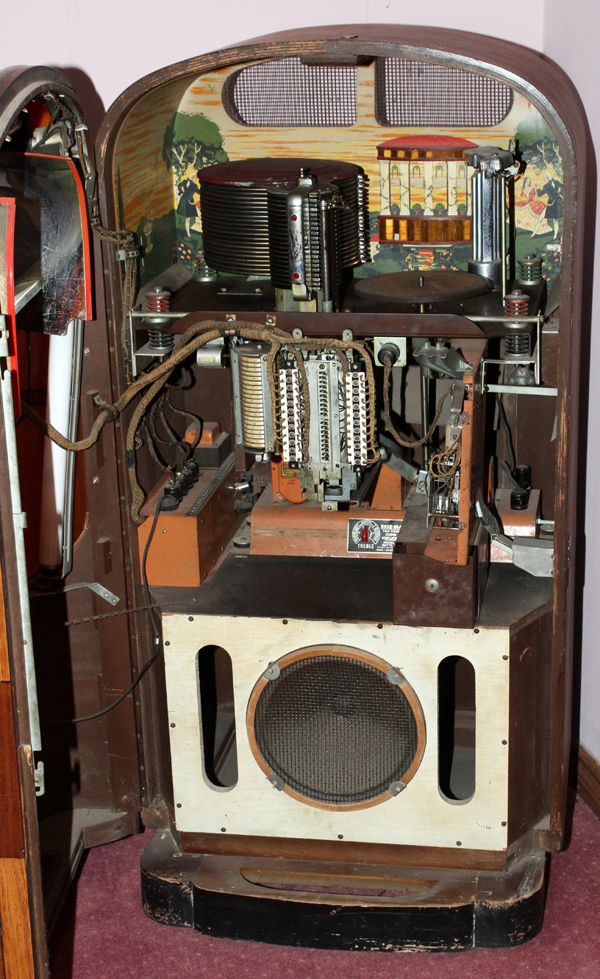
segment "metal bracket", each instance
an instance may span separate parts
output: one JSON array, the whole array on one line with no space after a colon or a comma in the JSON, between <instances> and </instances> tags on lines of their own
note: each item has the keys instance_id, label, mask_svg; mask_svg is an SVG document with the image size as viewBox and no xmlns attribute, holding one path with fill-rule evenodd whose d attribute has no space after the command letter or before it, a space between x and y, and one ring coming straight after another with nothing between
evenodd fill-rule
<instances>
[{"instance_id":1,"label":"metal bracket","mask_svg":"<svg viewBox=\"0 0 600 979\"><path fill-rule=\"evenodd\" d=\"M274 680L280 677L280 667L275 663L273 663L264 671L263 676L268 680Z\"/></svg>"},{"instance_id":2,"label":"metal bracket","mask_svg":"<svg viewBox=\"0 0 600 979\"><path fill-rule=\"evenodd\" d=\"M415 359L422 367L446 377L460 379L464 373L473 369L471 365L463 358L455 348L445 346L444 341L437 341L434 346L428 342L422 346L414 355Z\"/></svg>"},{"instance_id":3,"label":"metal bracket","mask_svg":"<svg viewBox=\"0 0 600 979\"><path fill-rule=\"evenodd\" d=\"M283 779L277 775L273 773L268 779L272 786L279 791L283 791L284 785Z\"/></svg>"},{"instance_id":4,"label":"metal bracket","mask_svg":"<svg viewBox=\"0 0 600 979\"><path fill-rule=\"evenodd\" d=\"M119 603L120 599L105 587L96 582L82 582L66 585L62 591L67 592L82 588L89 588L89 589L114 606Z\"/></svg>"}]
</instances>

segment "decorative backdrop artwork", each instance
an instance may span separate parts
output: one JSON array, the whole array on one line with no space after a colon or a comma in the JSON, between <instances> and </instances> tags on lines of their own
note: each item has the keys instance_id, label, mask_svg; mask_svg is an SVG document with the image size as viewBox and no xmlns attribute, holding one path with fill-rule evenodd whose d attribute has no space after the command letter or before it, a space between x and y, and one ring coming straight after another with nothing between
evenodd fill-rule
<instances>
[{"instance_id":1,"label":"decorative backdrop artwork","mask_svg":"<svg viewBox=\"0 0 600 979\"><path fill-rule=\"evenodd\" d=\"M305 126L248 126L233 119L222 102L223 88L233 69L214 70L186 85L172 86L151 93L152 106L142 103L120 133L115 162L115 193L122 226L136 230L144 252L143 281L147 281L177 260L194 272L202 256L202 237L197 170L214 163L251 157L323 157L336 158L361 165L369 178L371 263L354 269L356 278L401 270L433 269L465 270L470 256L470 171L459 158L459 152L438 160L423 150L423 158L404 162L391 158L394 146L441 144L462 148L474 145L496 145L513 150L521 161L521 170L514 182L508 205L514 209L516 259L534 251L543 258L543 275L548 280L560 272L563 195L562 163L555 137L537 109L524 96L514 92L507 116L497 125L476 127L383 127L375 117L374 74L372 65L357 67L357 115L354 124L331 127ZM404 216L417 221L446 222L443 231L430 233L430 240L403 240L393 221Z\"/></svg>"}]
</instances>

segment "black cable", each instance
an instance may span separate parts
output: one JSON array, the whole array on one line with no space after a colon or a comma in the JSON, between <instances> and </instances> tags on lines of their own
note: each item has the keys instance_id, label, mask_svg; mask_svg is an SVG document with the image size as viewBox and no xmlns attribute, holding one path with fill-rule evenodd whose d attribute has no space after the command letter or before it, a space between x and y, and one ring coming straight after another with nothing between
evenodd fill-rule
<instances>
[{"instance_id":1,"label":"black cable","mask_svg":"<svg viewBox=\"0 0 600 979\"><path fill-rule=\"evenodd\" d=\"M159 633L154 615L153 609L148 609L156 644L156 651L139 672L137 677L127 689L113 702L105 708L91 715L72 719L71 723L78 723L95 719L104 715L120 704L135 688L156 660L162 650ZM142 561L142 580L147 603L152 604L147 577L146 568L147 557L157 524L163 497L161 496L158 501L149 535L144 549Z\"/></svg>"}]
</instances>

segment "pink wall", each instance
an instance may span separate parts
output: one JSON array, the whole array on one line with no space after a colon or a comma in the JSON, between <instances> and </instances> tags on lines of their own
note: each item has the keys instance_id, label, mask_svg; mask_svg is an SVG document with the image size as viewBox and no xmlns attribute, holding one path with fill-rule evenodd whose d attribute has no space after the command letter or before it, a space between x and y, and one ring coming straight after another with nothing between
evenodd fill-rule
<instances>
[{"instance_id":1,"label":"pink wall","mask_svg":"<svg viewBox=\"0 0 600 979\"><path fill-rule=\"evenodd\" d=\"M265 33L318 24L381 23L426 24L488 34L543 49L543 0L506 0L502 3L478 3L471 0L430 0L424 5L401 0L308 0L295 4L278 0L217 0L179 0L176 4L147 0L105 0L101 3L68 0L4 3L0 36L0 64L48 64L81 68L90 76L106 108L131 83L160 67Z\"/></svg>"}]
</instances>

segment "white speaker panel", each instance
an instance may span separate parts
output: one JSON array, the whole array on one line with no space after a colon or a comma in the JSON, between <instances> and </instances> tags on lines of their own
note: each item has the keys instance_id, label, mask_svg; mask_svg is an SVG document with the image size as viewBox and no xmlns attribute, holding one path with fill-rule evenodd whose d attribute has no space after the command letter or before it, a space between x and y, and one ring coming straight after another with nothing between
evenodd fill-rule
<instances>
[{"instance_id":1,"label":"white speaker panel","mask_svg":"<svg viewBox=\"0 0 600 979\"><path fill-rule=\"evenodd\" d=\"M315 839L411 845L503 850L507 844L509 705L509 631L505 629L466 630L357 623L216 616L162 615L170 739L177 827L179 831ZM427 740L421 765L403 792L378 805L351 811L324 810L303 803L272 787L252 755L246 731L246 710L252 689L270 663L295 650L315 645L340 645L366 651L400 669L418 697L425 717ZM437 701L438 665L447 656L462 656L474 665L476 685L476 790L468 801L448 801L438 789ZM198 650L207 645L221 646L230 654L233 672L239 782L231 788L216 787L205 777L204 770L197 663Z\"/></svg>"}]
</instances>

